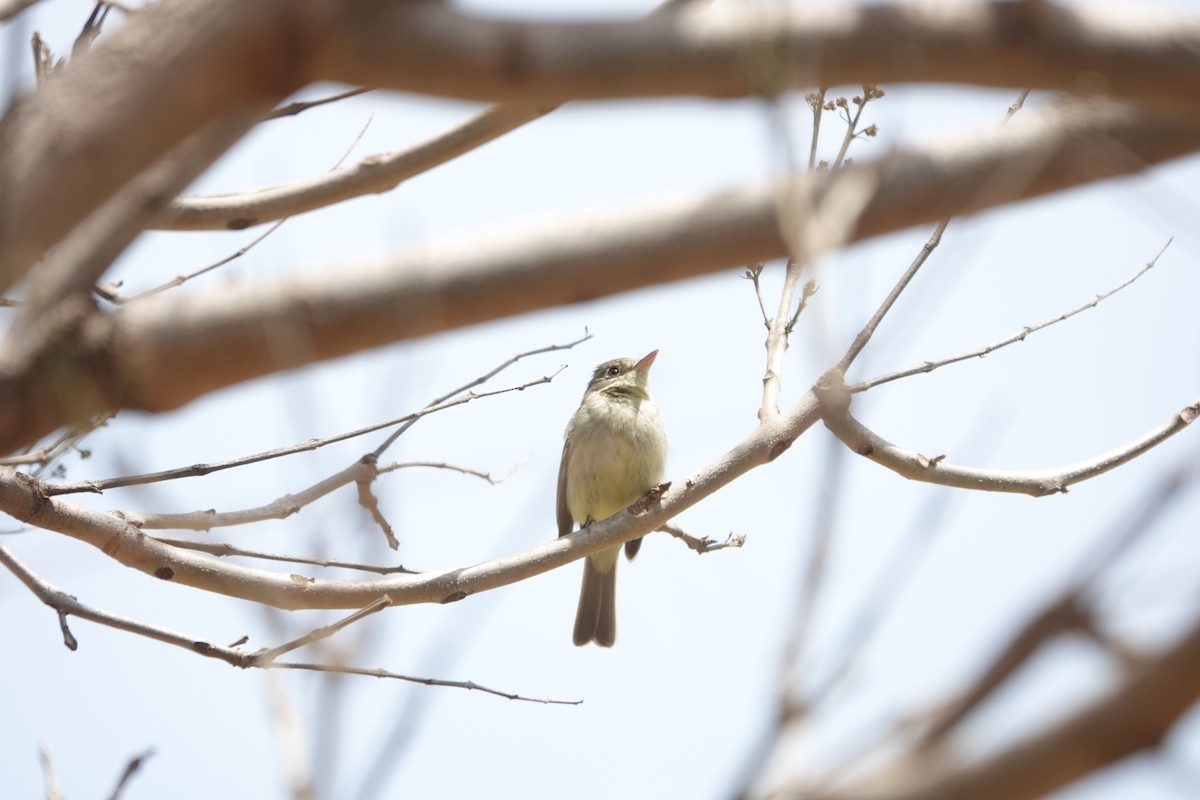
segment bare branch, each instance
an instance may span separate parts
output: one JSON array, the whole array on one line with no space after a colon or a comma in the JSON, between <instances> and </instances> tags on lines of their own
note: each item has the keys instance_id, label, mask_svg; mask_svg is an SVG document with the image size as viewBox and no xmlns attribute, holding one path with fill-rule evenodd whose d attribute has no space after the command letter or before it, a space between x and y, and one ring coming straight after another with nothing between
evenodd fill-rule
<instances>
[{"instance_id":1,"label":"bare branch","mask_svg":"<svg viewBox=\"0 0 1200 800\"><path fill-rule=\"evenodd\" d=\"M381 597L370 604L335 622L312 630L302 636L280 645L259 650L250 656L248 666L267 667L281 656L320 640L328 638L348 626L357 622L390 606L392 602L386 597Z\"/></svg>"},{"instance_id":2,"label":"bare branch","mask_svg":"<svg viewBox=\"0 0 1200 800\"><path fill-rule=\"evenodd\" d=\"M479 147L553 111L558 104L526 105L517 104L492 106L442 134L408 148L369 156L351 167L289 184L232 194L181 197L174 201L167 212L156 221L155 228L172 230L237 230L315 210L362 195L388 192L407 180Z\"/></svg>"},{"instance_id":3,"label":"bare branch","mask_svg":"<svg viewBox=\"0 0 1200 800\"><path fill-rule=\"evenodd\" d=\"M1060 467L1024 471L990 470L949 464L942 455L931 457L893 445L863 425L849 413L849 394L836 373L830 370L814 389L821 401L823 418L826 425L850 450L890 469L907 478L947 486L998 492L1021 493L1037 497L1066 492L1069 486L1105 473L1137 457L1185 428L1200 415L1200 397L1181 409L1168 420L1134 440L1091 459Z\"/></svg>"},{"instance_id":4,"label":"bare branch","mask_svg":"<svg viewBox=\"0 0 1200 800\"><path fill-rule=\"evenodd\" d=\"M536 575L648 533L753 468L774 460L818 419L818 403L810 391L789 410L760 425L749 437L711 464L665 492L579 532L541 544L517 554L476 565L414 575L396 575L370 580L334 581L270 572L218 561L174 548L155 540L117 516L77 507L46 493L47 487L39 480L7 468L0 468L0 509L16 519L87 542L122 564L162 579L282 608L360 608L385 595L396 604L451 602Z\"/></svg>"},{"instance_id":5,"label":"bare branch","mask_svg":"<svg viewBox=\"0 0 1200 800\"><path fill-rule=\"evenodd\" d=\"M340 442L403 423L411 422L434 413L488 397L525 389L550 382L562 371L561 367L555 372L521 384L483 392L475 392L439 402L397 418L326 438L309 440L280 448L217 462L205 463L147 474L51 485L46 486L46 495L59 495L83 492L99 493L109 489L139 485L187 477L195 477L293 454L315 450L333 443ZM353 466L338 475L352 474L357 468ZM325 480L312 488L325 486Z\"/></svg>"},{"instance_id":6,"label":"bare branch","mask_svg":"<svg viewBox=\"0 0 1200 800\"><path fill-rule=\"evenodd\" d=\"M1146 496L1140 499L1132 516L1113 525L1101 542L1088 556L1063 591L1040 612L1027 621L971 686L949 703L927 724L918 741L919 747L931 747L942 740L1052 637L1065 631L1079 631L1090 635L1129 666L1139 659L1132 659L1127 649L1102 637L1090 608L1085 606L1085 598L1106 570L1153 529L1155 522L1165 514L1196 474L1196 467L1185 459Z\"/></svg>"},{"instance_id":7,"label":"bare branch","mask_svg":"<svg viewBox=\"0 0 1200 800\"><path fill-rule=\"evenodd\" d=\"M425 410L440 406L456 396L468 391L468 397L474 397L473 388L482 384L522 359L535 355L569 349L593 337L585 328L583 337L564 344L555 344L515 354L488 372L432 400ZM378 459L396 440L415 424L419 417L414 417L388 436L371 454ZM557 376L557 372L549 378Z\"/></svg>"},{"instance_id":8,"label":"bare branch","mask_svg":"<svg viewBox=\"0 0 1200 800\"><path fill-rule=\"evenodd\" d=\"M988 86L1080 91L1080 75L1094 75L1097 92L1168 106L1200 103L1200 90L1191 79L1200 32L1193 15L1127 15L1108 10L992 1L962 7L949 14L944 9L901 4L864 7L837 7L785 4L762 7L719 6L700 16L670 15L638 22L574 23L529 23L471 17L443 4L349 4L327 29L315 69L325 79L471 99L526 101L676 95L735 97L817 86L943 82ZM773 57L771 73L747 68L747 55ZM520 70L509 68L515 53L520 53ZM897 58L898 51L921 55Z\"/></svg>"},{"instance_id":9,"label":"bare branch","mask_svg":"<svg viewBox=\"0 0 1200 800\"><path fill-rule=\"evenodd\" d=\"M0 0L0 22L6 21L16 16L23 11L41 1L39 0Z\"/></svg>"},{"instance_id":10,"label":"bare branch","mask_svg":"<svg viewBox=\"0 0 1200 800\"><path fill-rule=\"evenodd\" d=\"M113 790L110 796L110 800L118 800L130 780L141 768L148 759L153 756L155 751L151 748L131 758L126 765Z\"/></svg>"},{"instance_id":11,"label":"bare branch","mask_svg":"<svg viewBox=\"0 0 1200 800\"><path fill-rule=\"evenodd\" d=\"M763 380L763 394L758 416L760 420L779 413L779 399L781 387L783 357L788 346L789 322L794 294L805 262L798 261L796 257L790 257L787 262L784 282L780 295L778 307L774 316L769 323L765 348L767 352L767 362Z\"/></svg>"},{"instance_id":12,"label":"bare branch","mask_svg":"<svg viewBox=\"0 0 1200 800\"><path fill-rule=\"evenodd\" d=\"M248 109L254 111L246 129L302 81L271 63L281 63L287 37L278 36L285 22L303 17L288 0L266 0L247 5L236 0L216 0L204 3L158 3L135 15L6 114L0 157L0 292L15 284L38 258L136 176L194 133Z\"/></svg>"},{"instance_id":13,"label":"bare branch","mask_svg":"<svg viewBox=\"0 0 1200 800\"><path fill-rule=\"evenodd\" d=\"M500 104L491 106L459 125L429 140L402 150L370 156L352 168L330 175L282 186L210 197L180 197L157 226L165 230L238 229L313 210L365 194L389 192L405 180L434 168L554 111L562 104L555 101L545 101L537 104ZM304 103L293 103L272 112L266 119L298 113L314 106L347 98L371 90L357 89L330 98ZM677 11L687 3L676 0L664 0L649 16L663 15Z\"/></svg>"},{"instance_id":14,"label":"bare branch","mask_svg":"<svg viewBox=\"0 0 1200 800\"><path fill-rule=\"evenodd\" d=\"M850 792L838 795L844 798L869 797L875 800L1020 800L1042 796L1119 759L1160 744L1174 724L1200 697L1200 625L1195 626L1173 645L1107 695L1072 716L977 763L908 776L920 785L907 789L896 789L897 781L889 779L887 791ZM798 796L784 791L779 797Z\"/></svg>"},{"instance_id":15,"label":"bare branch","mask_svg":"<svg viewBox=\"0 0 1200 800\"><path fill-rule=\"evenodd\" d=\"M1120 284L1106 291L1096 295L1082 305L1036 324L1024 327L1015 334L972 351L941 359L925 362L921 365L890 373L848 386L847 391L853 394L902 378L923 373L927 373L946 365L974 358L982 357L1009 345L1024 341L1027 336L1050 326L1066 320L1084 311L1095 307L1101 302L1131 285L1157 264L1159 259L1172 242L1172 237L1156 255L1129 278ZM936 236L940 236L940 229Z\"/></svg>"},{"instance_id":16,"label":"bare branch","mask_svg":"<svg viewBox=\"0 0 1200 800\"><path fill-rule=\"evenodd\" d=\"M179 275L165 283L128 297L121 297L114 291L106 291L100 286L95 287L95 291L109 301L118 304L133 302L177 287L187 282L226 265L243 256L279 229L290 217L284 217L276 222L255 238L231 254L213 263L189 273ZM369 117L345 152L330 169L330 173L336 171L344 161L357 146L369 127L373 117Z\"/></svg>"},{"instance_id":17,"label":"bare branch","mask_svg":"<svg viewBox=\"0 0 1200 800\"><path fill-rule=\"evenodd\" d=\"M11 370L38 358L44 348L51 346L65 329L78 324L77 316L90 312L90 304L68 301L85 296L108 267L150 223L162 207L240 138L253 124L256 112L250 107L230 116L190 137L137 177L74 229L47 256L29 282L27 292L11 330L7 334L2 355Z\"/></svg>"},{"instance_id":18,"label":"bare branch","mask_svg":"<svg viewBox=\"0 0 1200 800\"><path fill-rule=\"evenodd\" d=\"M857 83L948 82L1079 91L1081 74L1112 96L1150 102L1174 109L1196 107L1200 92L1193 75L1200 29L1191 18L1160 15L1134 23L1113 13L1004 2L981 4L952 15L902 6L863 9L753 8L749 14L739 7L703 15L667 14L631 23L522 23L470 16L444 4L353 2L301 6L285 0L212 0L206 3L154 4L101 41L7 118L0 154L0 293L15 283L46 250L132 178L188 136L237 109L275 103L308 82L322 79L432 94L534 104L565 99L690 94L723 97L754 95L764 91L762 76L746 68L746 53L777 53L782 67L769 89ZM919 60L892 57L895 52L922 53ZM153 92L139 77L154 73ZM515 56L522 68L509 69Z\"/></svg>"},{"instance_id":19,"label":"bare branch","mask_svg":"<svg viewBox=\"0 0 1200 800\"><path fill-rule=\"evenodd\" d=\"M682 528L670 523L656 529L683 541L688 547L699 554L703 554L729 548L740 548L744 546L746 539L746 535L737 535L730 533L724 541L718 541L709 537L696 537L685 532Z\"/></svg>"},{"instance_id":20,"label":"bare branch","mask_svg":"<svg viewBox=\"0 0 1200 800\"><path fill-rule=\"evenodd\" d=\"M298 101L277 107L263 117L263 122L289 116L294 116L310 109L334 103L372 91L369 87L361 87L311 101Z\"/></svg>"},{"instance_id":21,"label":"bare branch","mask_svg":"<svg viewBox=\"0 0 1200 800\"><path fill-rule=\"evenodd\" d=\"M370 572L382 575L397 574L419 574L420 571L407 568L402 565L392 566L383 566L329 559L315 558L284 554L280 554L232 546L226 543L206 542L184 538L154 535L155 540L174 547L202 552L221 557L236 556L288 563L305 564L314 566L338 568Z\"/></svg>"},{"instance_id":22,"label":"bare branch","mask_svg":"<svg viewBox=\"0 0 1200 800\"><path fill-rule=\"evenodd\" d=\"M263 659L230 646L216 644L143 622L119 616L88 606L51 585L34 573L5 548L0 545L0 564L6 567L41 601L55 610L61 618L70 615L182 648L199 655L220 660L238 668L287 669L369 676L407 681L424 685L468 689L509 699L546 704L577 705L583 701L528 697L498 690L468 681L454 681L406 675L385 670L336 665L285 662ZM386 598L382 598L333 627L338 629L387 605ZM316 639L324 637L318 628Z\"/></svg>"},{"instance_id":23,"label":"bare branch","mask_svg":"<svg viewBox=\"0 0 1200 800\"><path fill-rule=\"evenodd\" d=\"M865 347L884 318L934 250L939 246L943 235L951 220L949 216L939 222L933 233L862 330L857 334L850 347L835 368L843 375ZM1026 88L1008 109L1001 124L1006 123L1022 108L1029 92ZM864 87L864 99L858 106L859 115L865 106L868 98L874 95ZM854 123L856 126L858 117L856 115Z\"/></svg>"},{"instance_id":24,"label":"bare branch","mask_svg":"<svg viewBox=\"0 0 1200 800\"><path fill-rule=\"evenodd\" d=\"M457 681L411 676L380 669L361 668L341 665L334 666L308 663L274 662L268 668L312 671L395 679L430 686L457 688L489 694L506 699L549 705L580 705L583 700L565 700L533 697L506 692L481 685L471 681Z\"/></svg>"},{"instance_id":25,"label":"bare branch","mask_svg":"<svg viewBox=\"0 0 1200 800\"><path fill-rule=\"evenodd\" d=\"M388 546L394 551L399 549L399 542L390 524L380 509L378 501L371 489L372 475L370 479L361 479L357 481L357 494L359 503L370 515L384 535Z\"/></svg>"},{"instance_id":26,"label":"bare branch","mask_svg":"<svg viewBox=\"0 0 1200 800\"><path fill-rule=\"evenodd\" d=\"M38 750L39 760L41 763L46 787L45 800L63 800L63 795L56 776L49 748L44 743L39 745Z\"/></svg>"},{"instance_id":27,"label":"bare branch","mask_svg":"<svg viewBox=\"0 0 1200 800\"><path fill-rule=\"evenodd\" d=\"M849 241L1134 170L1200 146L1200 127L1111 107L1057 108L974 138L969 148L928 148L895 153L870 164L854 164L833 174L795 175L786 182L622 212L585 223L560 221L487 239L455 240L381 261L191 293L185 298L165 295L83 321L62 346L69 363L55 362L83 382L68 409L42 363L18 372L0 370L0 453L34 441L76 415L123 407L163 412L223 386L374 346L591 297L599 297L784 255L790 249L779 230L779 193L809 198L793 206L812 209L840 181L856 182L874 192L850 232ZM988 183L992 190L981 196L980 183ZM306 347L282 346L301 340Z\"/></svg>"}]
</instances>

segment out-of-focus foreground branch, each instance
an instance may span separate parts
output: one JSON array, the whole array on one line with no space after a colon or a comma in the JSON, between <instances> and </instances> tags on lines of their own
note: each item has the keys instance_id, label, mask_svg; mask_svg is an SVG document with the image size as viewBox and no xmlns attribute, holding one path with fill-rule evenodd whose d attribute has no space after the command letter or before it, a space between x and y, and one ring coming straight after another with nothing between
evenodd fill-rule
<instances>
[{"instance_id":1,"label":"out-of-focus foreground branch","mask_svg":"<svg viewBox=\"0 0 1200 800\"><path fill-rule=\"evenodd\" d=\"M83 314L62 324L62 335L32 360L0 364L0 403L8 410L0 424L0 452L10 452L65 424L115 407L167 411L212 391L250 379L392 342L693 276L787 254L794 231L789 209L807 208L834 218L851 214L856 224L842 224L852 241L1132 171L1200 148L1200 127L1186 120L1163 118L1115 106L1071 104L971 138L969 148L926 147L898 152L874 162L853 165L836 173L799 174L782 181L704 197L670 201L587 219L559 221L515 233L433 245L377 261L178 296L160 295L107 314ZM860 200L847 207L847 195Z\"/></svg>"}]
</instances>

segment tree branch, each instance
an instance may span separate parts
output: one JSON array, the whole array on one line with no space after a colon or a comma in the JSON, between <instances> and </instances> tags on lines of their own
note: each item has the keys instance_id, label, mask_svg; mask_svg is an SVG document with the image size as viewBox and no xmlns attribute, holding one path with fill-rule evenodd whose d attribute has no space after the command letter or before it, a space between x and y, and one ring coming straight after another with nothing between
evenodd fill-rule
<instances>
[{"instance_id":1,"label":"tree branch","mask_svg":"<svg viewBox=\"0 0 1200 800\"><path fill-rule=\"evenodd\" d=\"M1200 104L1200 82L1195 81L1200 34L1194 15L1126 15L1107 10L1065 8L1049 3L990 2L956 7L954 12L909 4L836 8L788 5L748 8L724 6L696 16L673 15L637 22L532 23L467 16L444 4L350 3L332 22L314 59L314 71L328 80L473 99L528 101L679 95L735 97L822 86L923 82L965 83L980 86L1098 92L1175 107Z\"/></svg>"},{"instance_id":2,"label":"tree branch","mask_svg":"<svg viewBox=\"0 0 1200 800\"><path fill-rule=\"evenodd\" d=\"M316 579L292 573L277 573L226 563L171 547L150 537L116 515L84 509L47 495L43 482L8 468L0 469L0 509L23 522L85 541L125 565L165 580L286 609L315 608L361 608L385 595L396 605L450 602L534 576L648 533L753 468L772 461L818 419L816 398L809 392L788 411L772 418L722 457L661 495L647 498L627 510L589 528L506 557L476 565L419 574L392 575L383 578L346 581Z\"/></svg>"},{"instance_id":3,"label":"tree branch","mask_svg":"<svg viewBox=\"0 0 1200 800\"><path fill-rule=\"evenodd\" d=\"M368 156L350 167L289 184L230 194L181 197L174 201L153 227L166 230L237 230L315 210L363 195L389 192L404 181L471 151L553 111L559 104L548 103L539 105L508 104L492 106L461 124L427 141L396 151Z\"/></svg>"},{"instance_id":4,"label":"tree branch","mask_svg":"<svg viewBox=\"0 0 1200 800\"><path fill-rule=\"evenodd\" d=\"M1200 148L1200 127L1186 120L1160 118L1114 106L1071 106L1024 118L971 138L970 143L899 151L875 162L851 165L835 174L793 175L789 180L582 220L562 221L464 242L463 236L376 262L196 292L185 297L159 296L114 312L82 319L58 349L23 371L0 370L0 453L28 444L70 420L119 407L158 411L170 410L214 390L268 374L392 342L544 308L622 292L784 255L790 249L781 232L780 208L820 208L822 198L838 196L846 183L871 192L859 216L845 225L852 241L1132 171ZM53 375L69 374L77 383L66 398Z\"/></svg>"},{"instance_id":5,"label":"tree branch","mask_svg":"<svg viewBox=\"0 0 1200 800\"><path fill-rule=\"evenodd\" d=\"M849 395L838 374L831 370L823 377L815 391L821 403L823 419L827 428L851 450L907 478L945 486L999 492L1021 493L1036 497L1066 492L1069 486L1100 475L1134 459L1184 429L1200 415L1200 397L1178 411L1169 419L1136 439L1091 459L1060 467L1021 471L980 469L947 463L941 455L930 457L898 447L871 431L849 413Z\"/></svg>"},{"instance_id":6,"label":"tree branch","mask_svg":"<svg viewBox=\"0 0 1200 800\"><path fill-rule=\"evenodd\" d=\"M234 646L220 645L164 628L94 608L59 590L34 573L4 547L0 545L0 564L7 568L41 601L55 610L61 620L74 616L185 649L201 656L218 659L238 668L285 669L359 675L400 680L425 685L467 689L494 695L507 699L545 704L578 705L581 701L530 697L502 691L468 681L456 681L407 675L384 670L340 665L288 662L274 660L280 655L330 635L368 615L387 607L390 603L386 597L379 598L339 622L314 630L309 634L275 648L266 648L250 654ZM64 633L70 636L63 622Z\"/></svg>"},{"instance_id":7,"label":"tree branch","mask_svg":"<svg viewBox=\"0 0 1200 800\"><path fill-rule=\"evenodd\" d=\"M1148 748L1157 747L1175 723L1200 697L1200 624L1196 625L1170 648L1099 701L1051 727L975 764L951 767L930 779L928 771L918 777L919 786L906 790L865 791L841 793L837 797L888 800L1023 800L1041 797L1108 764ZM784 791L779 797L800 796Z\"/></svg>"}]
</instances>

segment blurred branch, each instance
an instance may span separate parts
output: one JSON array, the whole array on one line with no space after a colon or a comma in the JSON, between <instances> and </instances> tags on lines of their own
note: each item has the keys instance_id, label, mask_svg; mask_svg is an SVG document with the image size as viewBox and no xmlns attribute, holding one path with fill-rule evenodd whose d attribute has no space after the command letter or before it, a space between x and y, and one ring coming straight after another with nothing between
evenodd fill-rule
<instances>
[{"instance_id":1,"label":"blurred branch","mask_svg":"<svg viewBox=\"0 0 1200 800\"><path fill-rule=\"evenodd\" d=\"M16 283L42 254L134 177L190 135L237 109L275 103L310 81L329 80L456 97L534 105L568 99L695 94L714 97L739 97L788 88L870 83L937 82L1091 92L1177 109L1200 105L1200 87L1194 79L1200 30L1191 16L1161 14L1132 27L1118 14L1060 8L1050 3L984 3L951 15L902 5L866 9L724 8L703 15L663 14L638 22L532 23L470 16L442 3L380 3L364 0L334 4L298 5L287 0L212 0L206 3L156 3L131 18L6 116L0 155L0 293ZM782 66L769 88L746 64L746 54L778 54ZM897 58L896 53L920 53L920 58Z\"/></svg>"},{"instance_id":2,"label":"blurred branch","mask_svg":"<svg viewBox=\"0 0 1200 800\"><path fill-rule=\"evenodd\" d=\"M1080 75L1094 75L1094 87L1113 96L1171 106L1200 104L1200 89L1192 79L1200 30L1193 15L1160 13L1131 25L1122 13L1038 3L989 2L956 9L956 13L904 4L846 8L803 5L719 6L699 16L667 15L643 22L539 23L473 17L443 4L352 3L332 20L313 60L323 79L471 99L526 101L677 95L736 97L818 86L931 82L1080 91ZM765 79L760 70L747 69L747 55L773 55L780 66Z\"/></svg>"},{"instance_id":3,"label":"blurred branch","mask_svg":"<svg viewBox=\"0 0 1200 800\"><path fill-rule=\"evenodd\" d=\"M38 752L46 787L45 800L64 800L57 778L49 748L44 743L39 745Z\"/></svg>"},{"instance_id":4,"label":"blurred branch","mask_svg":"<svg viewBox=\"0 0 1200 800\"><path fill-rule=\"evenodd\" d=\"M334 174L274 187L209 197L197 196L178 198L154 226L160 229L185 230L217 230L242 228L317 209L361 195L391 191L402 182L462 155L556 110L562 103L548 100L533 105L519 103L494 105L436 137L405 149L367 157L353 167ZM348 98L371 90L360 88L321 100L295 103L277 109L264 118L271 119L304 111L315 106ZM664 0L649 16L676 12L689 3L681 0ZM691 5L708 5L706 0Z\"/></svg>"},{"instance_id":5,"label":"blurred branch","mask_svg":"<svg viewBox=\"0 0 1200 800\"><path fill-rule=\"evenodd\" d=\"M594 297L605 296L783 255L795 247L780 235L781 191L789 208L819 208L823 197L870 194L855 220L841 220L850 241L1131 171L1200 147L1200 126L1109 106L1061 106L971 138L970 149L922 148L896 152L873 163L851 165L835 173L796 174L781 182L574 221L560 221L464 242L461 237L382 260L194 292L185 297L161 295L109 314L82 316L45 359L22 369L0 369L0 453L13 450L80 416L118 407L164 412L224 386L380 345ZM66 400L52 376L65 372L80 383Z\"/></svg>"},{"instance_id":6,"label":"blurred branch","mask_svg":"<svg viewBox=\"0 0 1200 800\"><path fill-rule=\"evenodd\" d=\"M1103 698L1052 726L976 763L919 769L903 782L918 784L909 788L898 788L896 780L885 778L882 788L837 793L844 800L1023 800L1042 796L1107 765L1145 749L1157 747L1180 718L1200 697L1200 624L1195 624L1184 636ZM800 797L804 794L784 791L778 797Z\"/></svg>"},{"instance_id":7,"label":"blurred branch","mask_svg":"<svg viewBox=\"0 0 1200 800\"><path fill-rule=\"evenodd\" d=\"M1015 635L973 685L939 712L926 726L919 739L918 746L929 747L938 744L972 711L976 708L1052 637L1067 631L1080 631L1118 658L1127 667L1140 663L1141 659L1120 643L1112 641L1098 628L1091 612L1085 605L1087 593L1092 590L1104 572L1132 547L1149 533L1158 519L1168 511L1185 486L1195 479L1196 469L1191 461L1184 460L1168 475L1158 481L1151 492L1140 498L1130 518L1115 525L1089 555L1060 595L1026 623Z\"/></svg>"},{"instance_id":8,"label":"blurred branch","mask_svg":"<svg viewBox=\"0 0 1200 800\"><path fill-rule=\"evenodd\" d=\"M1200 415L1200 396L1178 411L1169 419L1136 439L1091 459L1064 466L1034 470L997 470L960 466L947 462L944 455L930 457L898 447L867 428L849 413L849 394L838 373L830 371L823 376L814 390L822 405L822 417L827 427L852 451L894 471L906 478L952 487L998 492L1021 493L1036 497L1066 492L1069 486L1101 475L1134 459L1184 429Z\"/></svg>"},{"instance_id":9,"label":"blurred branch","mask_svg":"<svg viewBox=\"0 0 1200 800\"><path fill-rule=\"evenodd\" d=\"M16 16L26 9L41 1L39 0L0 0L0 22L6 21Z\"/></svg>"},{"instance_id":10,"label":"blurred branch","mask_svg":"<svg viewBox=\"0 0 1200 800\"><path fill-rule=\"evenodd\" d=\"M249 242L224 258L188 273L178 275L169 281L127 297L118 294L115 287L96 285L92 290L108 301L119 305L143 299L177 287L187 282L226 265L240 258L278 230L290 217L283 217ZM369 127L373 118L369 116L366 122L346 150L328 171L335 172L359 143Z\"/></svg>"},{"instance_id":11,"label":"blurred branch","mask_svg":"<svg viewBox=\"0 0 1200 800\"><path fill-rule=\"evenodd\" d=\"M669 523L659 527L658 531L664 532L682 541L691 549L699 554L707 553L729 548L740 548L744 546L746 539L744 535L729 534L723 542L707 537L697 537L689 534L681 528Z\"/></svg>"},{"instance_id":12,"label":"blurred branch","mask_svg":"<svg viewBox=\"0 0 1200 800\"><path fill-rule=\"evenodd\" d=\"M155 751L152 748L132 757L127 763L110 796L110 800L118 800L131 779L142 767L147 760L154 755Z\"/></svg>"}]
</instances>

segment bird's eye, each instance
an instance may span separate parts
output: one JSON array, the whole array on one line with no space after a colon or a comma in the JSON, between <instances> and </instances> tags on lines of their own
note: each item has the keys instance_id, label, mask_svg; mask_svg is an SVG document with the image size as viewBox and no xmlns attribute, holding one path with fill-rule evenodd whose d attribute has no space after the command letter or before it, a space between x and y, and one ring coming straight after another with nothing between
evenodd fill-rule
<instances>
[{"instance_id":1,"label":"bird's eye","mask_svg":"<svg viewBox=\"0 0 1200 800\"><path fill-rule=\"evenodd\" d=\"M606 376L610 377L614 377L620 374L620 368L614 365L609 367L605 372Z\"/></svg>"}]
</instances>

